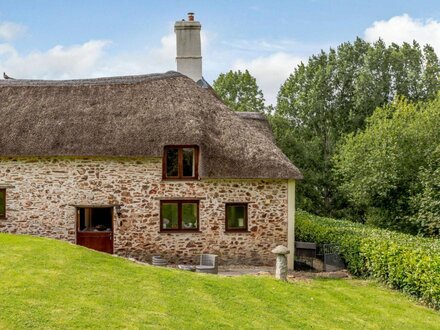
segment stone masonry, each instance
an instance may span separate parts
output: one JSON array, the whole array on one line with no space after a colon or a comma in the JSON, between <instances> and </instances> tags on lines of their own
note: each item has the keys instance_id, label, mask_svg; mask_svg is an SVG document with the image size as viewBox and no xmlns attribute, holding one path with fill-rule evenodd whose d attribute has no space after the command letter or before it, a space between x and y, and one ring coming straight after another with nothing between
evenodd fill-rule
<instances>
[{"instance_id":1,"label":"stone masonry","mask_svg":"<svg viewBox=\"0 0 440 330\"><path fill-rule=\"evenodd\" d=\"M7 219L0 219L0 232L27 234L56 238L75 243L76 237L76 209L73 205L122 204L121 215L114 218L114 250L116 254L150 262L152 255L161 255L172 262L195 262L201 253L217 253L221 264L273 265L275 260L271 250L280 244L287 245L287 180L231 180L215 179L196 181L162 181L162 161L158 158L78 158L56 157L34 158L0 158L0 186L7 186ZM160 199L183 197L200 199L200 233L160 233ZM225 232L225 206L227 202L248 202L249 232L241 233Z\"/></svg>"}]
</instances>

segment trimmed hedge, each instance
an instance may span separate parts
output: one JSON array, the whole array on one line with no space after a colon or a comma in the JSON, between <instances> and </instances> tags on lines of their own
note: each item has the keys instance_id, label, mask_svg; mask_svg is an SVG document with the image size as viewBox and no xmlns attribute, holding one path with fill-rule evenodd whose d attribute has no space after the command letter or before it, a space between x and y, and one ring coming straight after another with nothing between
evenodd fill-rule
<instances>
[{"instance_id":1,"label":"trimmed hedge","mask_svg":"<svg viewBox=\"0 0 440 330\"><path fill-rule=\"evenodd\" d=\"M331 243L340 245L341 255L347 265L348 270L353 274L359 276L371 276L378 279L393 288L401 290L414 296L436 309L440 309L440 240L420 237L369 227L365 225L343 220L338 220L320 217L299 211L296 218L296 241L312 241L320 244Z\"/></svg>"}]
</instances>

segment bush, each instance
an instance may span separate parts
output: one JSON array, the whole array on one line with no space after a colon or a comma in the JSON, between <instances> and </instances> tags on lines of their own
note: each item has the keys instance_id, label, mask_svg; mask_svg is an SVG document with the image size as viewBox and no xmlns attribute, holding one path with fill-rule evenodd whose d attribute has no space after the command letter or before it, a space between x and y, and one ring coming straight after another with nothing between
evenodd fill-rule
<instances>
[{"instance_id":1,"label":"bush","mask_svg":"<svg viewBox=\"0 0 440 330\"><path fill-rule=\"evenodd\" d=\"M440 243L439 239L424 238L382 229L377 229L353 222L320 217L299 211L296 220L296 241L311 241L321 244L330 243L339 244L341 251L341 255L347 265L348 270L353 274L359 276L371 276L385 283L391 287L413 295L434 308L440 309Z\"/></svg>"}]
</instances>

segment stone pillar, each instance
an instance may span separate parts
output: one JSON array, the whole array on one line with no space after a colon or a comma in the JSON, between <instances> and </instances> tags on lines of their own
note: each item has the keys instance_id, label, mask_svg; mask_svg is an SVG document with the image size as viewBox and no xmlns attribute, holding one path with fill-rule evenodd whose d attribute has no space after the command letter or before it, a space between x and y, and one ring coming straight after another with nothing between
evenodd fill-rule
<instances>
[{"instance_id":1,"label":"stone pillar","mask_svg":"<svg viewBox=\"0 0 440 330\"><path fill-rule=\"evenodd\" d=\"M273 253L277 255L276 264L276 268L275 275L276 279L278 279L282 281L287 281L287 276L288 270L287 263L287 259L286 255L290 253L290 252L287 247L280 245L273 249L272 252Z\"/></svg>"}]
</instances>

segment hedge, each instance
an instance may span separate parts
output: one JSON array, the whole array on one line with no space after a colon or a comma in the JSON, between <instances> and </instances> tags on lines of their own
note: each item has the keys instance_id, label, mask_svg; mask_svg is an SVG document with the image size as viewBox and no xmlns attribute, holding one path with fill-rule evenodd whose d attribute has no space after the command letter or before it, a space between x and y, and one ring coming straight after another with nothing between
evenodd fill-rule
<instances>
[{"instance_id":1,"label":"hedge","mask_svg":"<svg viewBox=\"0 0 440 330\"><path fill-rule=\"evenodd\" d=\"M348 221L320 217L299 211L296 220L296 240L315 242L319 244L331 243L339 245L342 258L346 263L348 270L353 274L359 276L371 276L385 283L391 287L410 294L427 304L440 310L440 240L431 238L425 238L374 228L361 224Z\"/></svg>"}]
</instances>

